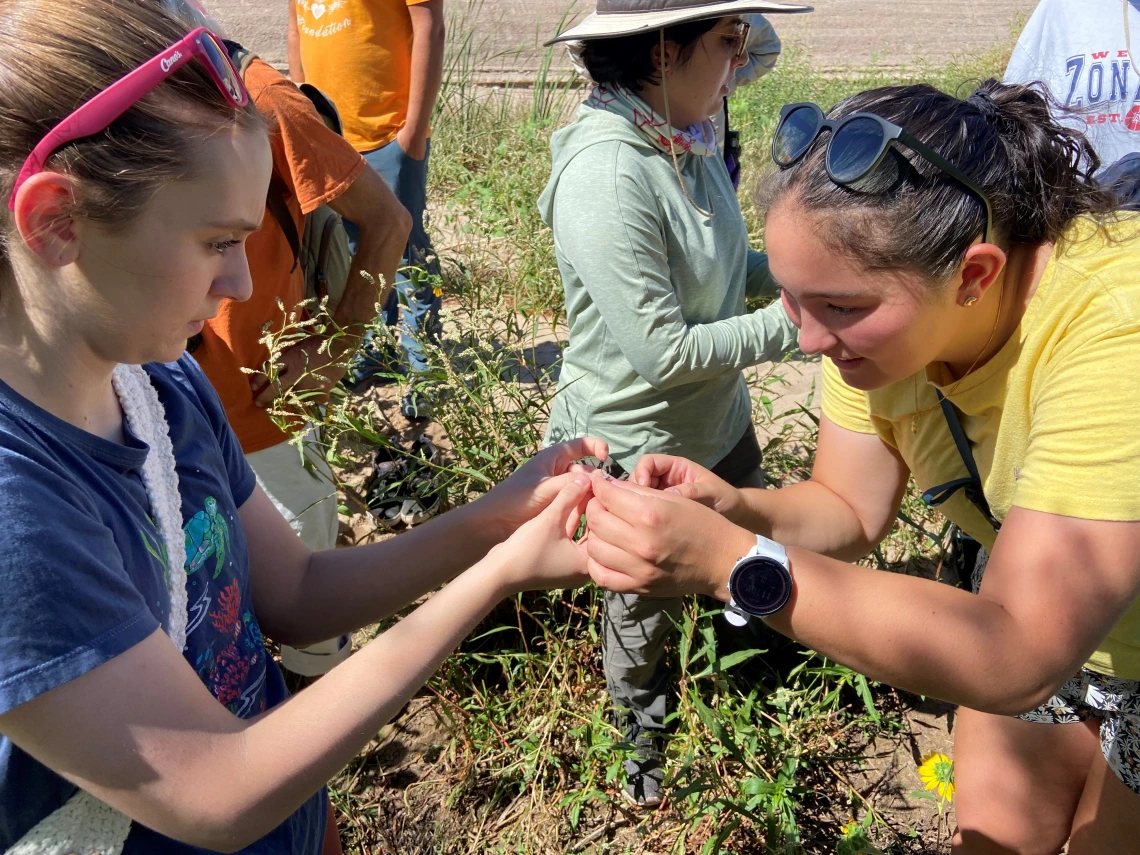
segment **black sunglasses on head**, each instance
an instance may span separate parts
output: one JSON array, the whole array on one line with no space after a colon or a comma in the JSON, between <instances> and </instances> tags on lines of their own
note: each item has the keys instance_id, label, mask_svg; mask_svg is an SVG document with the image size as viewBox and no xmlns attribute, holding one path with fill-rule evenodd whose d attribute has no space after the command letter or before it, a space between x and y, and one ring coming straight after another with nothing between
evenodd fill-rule
<instances>
[{"instance_id":1,"label":"black sunglasses on head","mask_svg":"<svg viewBox=\"0 0 1140 855\"><path fill-rule=\"evenodd\" d=\"M892 143L900 143L940 169L980 199L985 208L986 220L984 241L990 243L993 218L990 201L980 187L954 165L899 126L875 114L867 112L854 113L836 122L829 121L819 106L809 101L783 106L772 144L772 158L780 168L790 167L804 156L818 137L826 130L831 132L825 155L825 168L830 179L841 186L851 186L874 171L884 159Z\"/></svg>"}]
</instances>

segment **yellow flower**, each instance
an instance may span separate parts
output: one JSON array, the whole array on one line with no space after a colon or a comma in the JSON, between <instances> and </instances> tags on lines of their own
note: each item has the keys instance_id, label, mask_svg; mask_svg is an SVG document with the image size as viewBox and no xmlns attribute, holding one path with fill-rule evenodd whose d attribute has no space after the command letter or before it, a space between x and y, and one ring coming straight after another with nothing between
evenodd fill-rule
<instances>
[{"instance_id":1,"label":"yellow flower","mask_svg":"<svg viewBox=\"0 0 1140 855\"><path fill-rule=\"evenodd\" d=\"M441 297L443 292L441 287L437 286L433 288L433 293L435 297Z\"/></svg>"},{"instance_id":2,"label":"yellow flower","mask_svg":"<svg viewBox=\"0 0 1140 855\"><path fill-rule=\"evenodd\" d=\"M937 752L923 759L918 769L918 774L926 789L936 791L939 800L943 802L952 802L955 790L953 762L945 753Z\"/></svg>"}]
</instances>

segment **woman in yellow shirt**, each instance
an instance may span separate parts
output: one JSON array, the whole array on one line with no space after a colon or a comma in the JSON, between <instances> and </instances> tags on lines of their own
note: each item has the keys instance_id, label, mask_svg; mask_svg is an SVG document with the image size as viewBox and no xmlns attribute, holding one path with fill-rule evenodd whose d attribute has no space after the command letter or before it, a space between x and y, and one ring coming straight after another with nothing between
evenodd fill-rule
<instances>
[{"instance_id":1,"label":"woman in yellow shirt","mask_svg":"<svg viewBox=\"0 0 1140 855\"><path fill-rule=\"evenodd\" d=\"M781 490L736 490L689 461L657 455L641 459L630 486L597 478L588 517L592 577L610 590L662 595L696 591L717 594L737 620L761 617L777 630L879 681L961 704L955 736L958 828L954 853L1057 853L1068 839L1071 854L1136 852L1140 833L1140 431L1134 416L1140 391L1140 220L1112 215L1113 200L1087 181L1098 161L1083 137L1054 123L1040 91L988 81L964 102L926 86L878 89L849 98L825 116L814 104L785 106L772 148L779 169L761 187L770 264L805 352L825 355L823 413L812 479ZM984 544L992 557L974 573L973 591L851 565L889 533L911 475L955 523Z\"/></svg>"}]
</instances>

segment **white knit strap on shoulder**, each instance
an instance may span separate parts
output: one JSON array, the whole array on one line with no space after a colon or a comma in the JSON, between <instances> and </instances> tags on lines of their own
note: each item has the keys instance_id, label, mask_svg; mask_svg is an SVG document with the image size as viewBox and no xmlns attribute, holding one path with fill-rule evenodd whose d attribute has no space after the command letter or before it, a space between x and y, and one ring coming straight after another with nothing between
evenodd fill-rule
<instances>
[{"instance_id":1,"label":"white knit strap on shoulder","mask_svg":"<svg viewBox=\"0 0 1140 855\"><path fill-rule=\"evenodd\" d=\"M147 373L138 365L117 365L113 372L112 381L131 432L150 447L141 472L151 507L151 514L166 546L170 599L169 635L180 653L185 647L187 619L185 544L182 526L181 500L173 449L162 403ZM81 789L62 807L45 818L7 851L6 855L120 855L130 830L131 819Z\"/></svg>"},{"instance_id":2,"label":"white knit strap on shoulder","mask_svg":"<svg viewBox=\"0 0 1140 855\"><path fill-rule=\"evenodd\" d=\"M44 819L7 851L7 855L119 855L122 851L132 823L130 819L81 789L77 794L62 807Z\"/></svg>"},{"instance_id":3,"label":"white knit strap on shoulder","mask_svg":"<svg viewBox=\"0 0 1140 855\"><path fill-rule=\"evenodd\" d=\"M173 448L162 404L148 374L138 365L121 365L116 366L113 375L113 383L127 422L133 434L149 446L149 452L143 466L142 477L150 502L152 517L165 542L169 576L170 616L167 632L180 653L186 646L187 603L185 560L185 538L182 525L181 500Z\"/></svg>"}]
</instances>

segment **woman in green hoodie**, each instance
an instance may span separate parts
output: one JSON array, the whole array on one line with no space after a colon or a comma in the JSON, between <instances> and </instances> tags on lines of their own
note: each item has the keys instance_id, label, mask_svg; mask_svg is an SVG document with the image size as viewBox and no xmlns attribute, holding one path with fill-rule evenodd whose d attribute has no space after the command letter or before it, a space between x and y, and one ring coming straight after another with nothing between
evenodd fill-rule
<instances>
[{"instance_id":1,"label":"woman in green hoodie","mask_svg":"<svg viewBox=\"0 0 1140 855\"><path fill-rule=\"evenodd\" d=\"M735 486L762 486L761 453L751 422L751 401L742 369L781 357L796 344L796 331L779 301L751 314L745 310L745 297L777 296L764 254L749 250L747 229L732 184L718 148L710 117L720 109L736 70L746 63L747 13L808 11L806 7L760 2L711 2L695 6L692 0L599 0L597 11L552 41L583 40L581 56L596 86L571 125L553 135L553 174L538 203L544 221L553 228L557 258L564 285L570 334L546 441L591 435L606 438L615 468L631 471L642 454L669 453L698 461ZM602 643L607 684L627 740L638 749L626 764L626 796L641 806L660 804L663 775L660 735L665 729L669 685L663 650L683 601L607 593Z\"/></svg>"}]
</instances>

